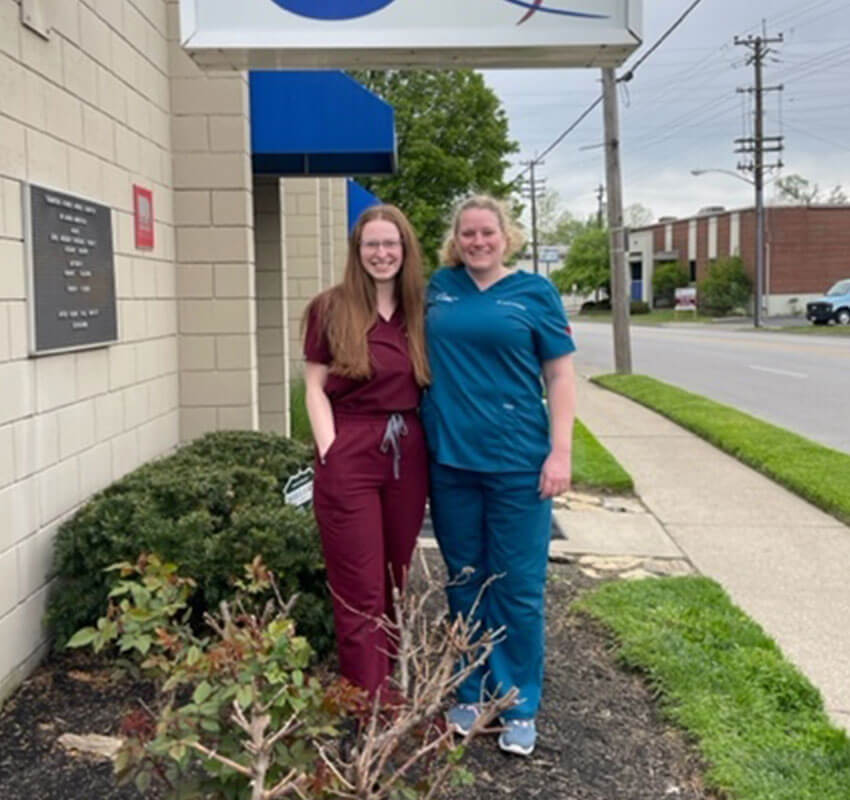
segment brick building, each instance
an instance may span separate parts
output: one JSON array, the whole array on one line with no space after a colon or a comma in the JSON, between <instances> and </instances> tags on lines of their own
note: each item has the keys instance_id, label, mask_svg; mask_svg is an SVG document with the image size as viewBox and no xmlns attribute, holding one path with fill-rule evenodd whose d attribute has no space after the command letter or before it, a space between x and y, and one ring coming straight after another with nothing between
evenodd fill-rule
<instances>
[{"instance_id":1,"label":"brick building","mask_svg":"<svg viewBox=\"0 0 850 800\"><path fill-rule=\"evenodd\" d=\"M772 206L765 209L765 259L764 308L769 316L803 311L807 301L823 294L826 289L839 279L850 277L850 206L814 206ZM633 298L652 302L652 275L655 264L673 261L683 264L692 280L698 282L706 276L713 260L734 255L740 255L755 285L755 251L756 217L753 208L732 210L710 207L693 217L684 219L662 219L657 223L629 231L628 257L631 270Z\"/></svg>"}]
</instances>

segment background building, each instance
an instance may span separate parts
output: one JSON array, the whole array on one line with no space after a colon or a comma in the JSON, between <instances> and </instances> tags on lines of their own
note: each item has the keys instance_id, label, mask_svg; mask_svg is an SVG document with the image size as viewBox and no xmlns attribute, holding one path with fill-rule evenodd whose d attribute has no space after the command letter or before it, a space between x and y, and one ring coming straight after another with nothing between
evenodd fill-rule
<instances>
[{"instance_id":1,"label":"background building","mask_svg":"<svg viewBox=\"0 0 850 800\"><path fill-rule=\"evenodd\" d=\"M773 206L765 209L766 234L764 300L767 315L804 313L806 301L822 295L835 281L850 276L850 206ZM734 255L741 257L755 285L755 242L756 220L753 208L729 210L709 206L694 217L683 219L663 218L657 223L630 231L627 257L631 268L632 298L652 302L652 275L655 264L673 261L683 264L693 281L703 280L713 260Z\"/></svg>"}]
</instances>

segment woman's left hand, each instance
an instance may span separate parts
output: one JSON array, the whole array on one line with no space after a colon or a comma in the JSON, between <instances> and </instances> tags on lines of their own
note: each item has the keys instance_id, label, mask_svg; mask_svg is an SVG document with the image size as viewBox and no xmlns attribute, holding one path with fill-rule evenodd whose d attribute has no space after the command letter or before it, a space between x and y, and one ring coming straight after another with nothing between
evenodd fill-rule
<instances>
[{"instance_id":1,"label":"woman's left hand","mask_svg":"<svg viewBox=\"0 0 850 800\"><path fill-rule=\"evenodd\" d=\"M567 451L552 450L543 465L540 476L539 491L541 499L546 499L565 492L570 488L571 480L571 453Z\"/></svg>"}]
</instances>

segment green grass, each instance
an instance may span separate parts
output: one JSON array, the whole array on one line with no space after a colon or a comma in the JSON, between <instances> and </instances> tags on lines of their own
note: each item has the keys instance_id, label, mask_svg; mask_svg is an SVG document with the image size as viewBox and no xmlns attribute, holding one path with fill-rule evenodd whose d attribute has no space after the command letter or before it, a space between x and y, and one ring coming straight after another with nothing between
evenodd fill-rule
<instances>
[{"instance_id":1,"label":"green grass","mask_svg":"<svg viewBox=\"0 0 850 800\"><path fill-rule=\"evenodd\" d=\"M659 694L663 712L692 735L708 767L705 779L709 787L735 800L846 800L850 795L850 739L828 722L819 693L783 656L772 640L732 603L716 582L700 577L611 582L577 600L577 608L598 619L613 631L618 641L618 655L624 663L645 673Z\"/></svg>"},{"instance_id":2,"label":"green grass","mask_svg":"<svg viewBox=\"0 0 850 800\"><path fill-rule=\"evenodd\" d=\"M729 407L646 376L634 375L608 375L592 378L599 385L622 394L667 417L789 489L845 523L850 524L850 455L829 448Z\"/></svg>"},{"instance_id":3,"label":"green grass","mask_svg":"<svg viewBox=\"0 0 850 800\"><path fill-rule=\"evenodd\" d=\"M634 482L619 464L580 421L576 420L573 436L573 482L577 487L612 492L632 492ZM292 438L309 444L313 442L305 405L305 389L303 381L298 381L293 384L290 395L292 431Z\"/></svg>"},{"instance_id":4,"label":"green grass","mask_svg":"<svg viewBox=\"0 0 850 800\"><path fill-rule=\"evenodd\" d=\"M655 325L679 322L688 322L711 323L717 318L692 312L676 312L672 309L662 309L643 314L630 314L630 324L639 325ZM612 317L612 311L587 311L570 317L582 321L610 321Z\"/></svg>"},{"instance_id":5,"label":"green grass","mask_svg":"<svg viewBox=\"0 0 850 800\"><path fill-rule=\"evenodd\" d=\"M572 455L573 483L576 487L615 492L630 492L634 489L632 478L579 420L576 419L573 433L573 451Z\"/></svg>"},{"instance_id":6,"label":"green grass","mask_svg":"<svg viewBox=\"0 0 850 800\"><path fill-rule=\"evenodd\" d=\"M827 326L816 325L800 326L786 326L778 328L765 328L764 330L771 332L794 333L794 334L814 336L841 336L850 337L850 325L836 325L832 324Z\"/></svg>"}]
</instances>

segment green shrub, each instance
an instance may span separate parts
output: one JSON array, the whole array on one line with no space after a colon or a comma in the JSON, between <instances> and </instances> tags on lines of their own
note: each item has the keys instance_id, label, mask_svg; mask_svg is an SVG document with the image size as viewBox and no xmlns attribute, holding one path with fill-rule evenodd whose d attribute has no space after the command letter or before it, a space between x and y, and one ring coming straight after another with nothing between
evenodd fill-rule
<instances>
[{"instance_id":1,"label":"green shrub","mask_svg":"<svg viewBox=\"0 0 850 800\"><path fill-rule=\"evenodd\" d=\"M725 315L737 309L747 308L751 294L751 281L745 270L741 258L737 256L718 260L711 266L707 277L698 284L698 304L700 312L717 315Z\"/></svg>"},{"instance_id":2,"label":"green shrub","mask_svg":"<svg viewBox=\"0 0 850 800\"><path fill-rule=\"evenodd\" d=\"M292 383L290 395L291 434L293 439L312 446L313 442L312 433L306 408L305 395L305 385L302 378Z\"/></svg>"},{"instance_id":3,"label":"green shrub","mask_svg":"<svg viewBox=\"0 0 850 800\"><path fill-rule=\"evenodd\" d=\"M308 464L311 452L305 445L273 434L236 431L208 434L166 458L146 464L100 492L58 531L55 556L56 580L48 606L48 621L59 647L79 628L96 620L106 601L110 580L104 569L117 561L135 561L141 552L156 552L179 565L199 581L192 605L196 615L215 607L232 592L232 579L239 566L258 554L279 577L282 592L300 595L295 617L300 630L320 653L327 651L332 640L332 622L324 568L313 514L285 505L282 491L287 478Z\"/></svg>"},{"instance_id":4,"label":"green shrub","mask_svg":"<svg viewBox=\"0 0 850 800\"><path fill-rule=\"evenodd\" d=\"M638 300L632 300L630 304L630 313L633 315L648 314L651 310L649 305L647 302Z\"/></svg>"},{"instance_id":5,"label":"green shrub","mask_svg":"<svg viewBox=\"0 0 850 800\"><path fill-rule=\"evenodd\" d=\"M653 273L652 283L654 303L658 307L673 307L675 300L675 289L688 286L689 276L684 266L676 262L669 262L657 265Z\"/></svg>"}]
</instances>

